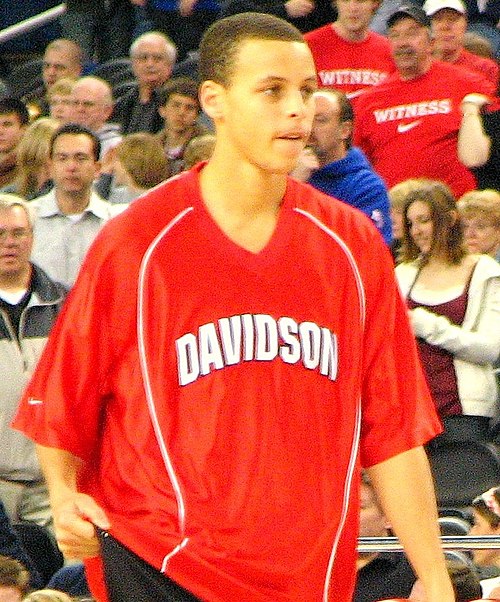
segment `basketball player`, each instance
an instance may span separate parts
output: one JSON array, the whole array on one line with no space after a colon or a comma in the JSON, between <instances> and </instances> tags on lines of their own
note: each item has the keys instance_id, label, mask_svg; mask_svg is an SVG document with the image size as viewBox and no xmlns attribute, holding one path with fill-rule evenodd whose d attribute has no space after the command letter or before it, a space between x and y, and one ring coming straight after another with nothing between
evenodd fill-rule
<instances>
[{"instance_id":1,"label":"basketball player","mask_svg":"<svg viewBox=\"0 0 500 602\"><path fill-rule=\"evenodd\" d=\"M391 524L402 540L432 602L451 602L453 597L439 543L431 480L422 444L440 431L417 360L406 312L398 294L388 249L367 217L288 177L308 139L314 112L315 69L309 49L295 27L270 15L246 13L220 20L207 31L201 46L201 104L216 126L214 157L151 191L105 228L91 251L19 411L14 425L36 440L49 486L58 541L67 556L86 558L90 582L98 600L105 600L97 555L103 560L107 596L112 602L189 600L259 602L350 601L354 585L360 466L366 466Z\"/></svg>"}]
</instances>

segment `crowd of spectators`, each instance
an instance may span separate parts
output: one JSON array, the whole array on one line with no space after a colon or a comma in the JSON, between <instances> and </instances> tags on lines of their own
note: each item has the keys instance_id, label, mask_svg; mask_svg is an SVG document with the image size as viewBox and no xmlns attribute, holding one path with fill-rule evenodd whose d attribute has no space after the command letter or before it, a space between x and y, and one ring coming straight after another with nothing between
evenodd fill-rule
<instances>
[{"instance_id":1,"label":"crowd of spectators","mask_svg":"<svg viewBox=\"0 0 500 602\"><path fill-rule=\"evenodd\" d=\"M60 23L64 37L50 42L45 49L40 75L43 85L16 97L10 94L8 76L0 105L0 345L9 359L1 365L0 450L0 590L7 600L37 602L91 600L80 564L62 568L51 583L42 577L14 528L17 521L32 521L52 535L47 491L31 443L9 427L21 392L42 351L51 326L89 248L104 223L161 182L209 157L215 144L210 121L203 114L197 92L196 50L203 32L216 18L248 10L272 13L292 21L304 32L317 68L319 91L315 93L315 115L309 143L293 176L361 210L373 221L393 254L397 278L407 305L427 380L445 428L444 436L454 436L455 421L466 422L470 438L496 444L491 427L500 421L498 378L500 347L500 107L498 99L500 42L500 2L493 0L334 0L333 4L305 0L230 0L220 5L217 0L71 0ZM371 602L386 597L406 596L421 601L412 568L403 556L376 554L359 555L355 602ZM365 474L361 488L360 534L384 537L392 532ZM471 500L474 524L471 534L498 534L500 529L500 494L498 488ZM500 597L500 554L474 552L474 564L493 567L493 578L483 582L483 594ZM450 561L450 575L478 598L479 580L467 556L463 562ZM98 68L114 61L128 69L128 79L117 81Z\"/></svg>"}]
</instances>

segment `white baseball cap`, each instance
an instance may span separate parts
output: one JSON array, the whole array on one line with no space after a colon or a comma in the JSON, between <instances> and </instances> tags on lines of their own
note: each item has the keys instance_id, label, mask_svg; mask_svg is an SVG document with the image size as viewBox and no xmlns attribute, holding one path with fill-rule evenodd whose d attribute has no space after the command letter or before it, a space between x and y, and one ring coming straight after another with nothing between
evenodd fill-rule
<instances>
[{"instance_id":1,"label":"white baseball cap","mask_svg":"<svg viewBox=\"0 0 500 602\"><path fill-rule=\"evenodd\" d=\"M454 10L462 14L466 15L467 11L465 6L461 0L426 0L423 6L423 8L427 15L430 17L439 11L446 8Z\"/></svg>"}]
</instances>

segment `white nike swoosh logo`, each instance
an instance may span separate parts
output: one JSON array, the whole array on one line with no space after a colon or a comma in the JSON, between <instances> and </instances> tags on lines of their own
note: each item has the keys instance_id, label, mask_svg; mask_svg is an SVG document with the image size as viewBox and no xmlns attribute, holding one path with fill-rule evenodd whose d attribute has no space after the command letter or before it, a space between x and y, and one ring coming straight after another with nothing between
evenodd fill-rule
<instances>
[{"instance_id":1,"label":"white nike swoosh logo","mask_svg":"<svg viewBox=\"0 0 500 602\"><path fill-rule=\"evenodd\" d=\"M39 405L44 403L42 402L44 401L32 398L30 398L28 399L28 404L31 405Z\"/></svg>"},{"instance_id":2,"label":"white nike swoosh logo","mask_svg":"<svg viewBox=\"0 0 500 602\"><path fill-rule=\"evenodd\" d=\"M409 131L417 126L421 123L421 119L413 122L405 124L398 124L397 129L398 133L404 133Z\"/></svg>"}]
</instances>

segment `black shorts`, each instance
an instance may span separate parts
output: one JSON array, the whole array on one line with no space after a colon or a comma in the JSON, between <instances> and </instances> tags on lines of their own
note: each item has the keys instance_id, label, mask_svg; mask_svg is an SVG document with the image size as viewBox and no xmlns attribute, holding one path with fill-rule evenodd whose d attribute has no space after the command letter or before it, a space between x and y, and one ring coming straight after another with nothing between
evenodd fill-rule
<instances>
[{"instance_id":1,"label":"black shorts","mask_svg":"<svg viewBox=\"0 0 500 602\"><path fill-rule=\"evenodd\" d=\"M100 541L104 570L104 576L109 602L201 602L195 596L150 565L119 542L107 532L97 529L97 533Z\"/></svg>"}]
</instances>

